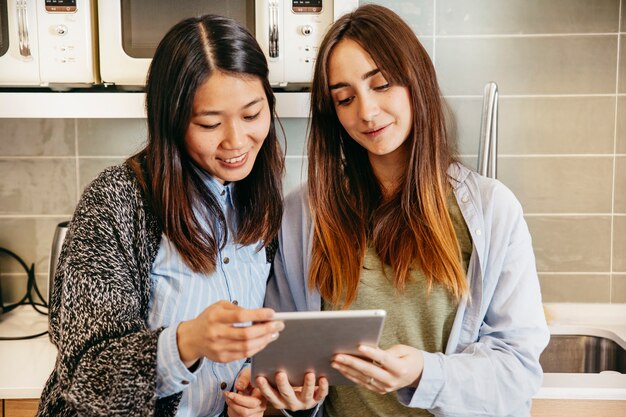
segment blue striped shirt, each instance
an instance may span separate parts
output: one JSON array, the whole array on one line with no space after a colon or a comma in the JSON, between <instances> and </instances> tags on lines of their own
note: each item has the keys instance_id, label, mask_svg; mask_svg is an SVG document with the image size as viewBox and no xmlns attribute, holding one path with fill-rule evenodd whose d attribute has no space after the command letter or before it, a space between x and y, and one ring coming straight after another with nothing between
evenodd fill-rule
<instances>
[{"instance_id":1,"label":"blue striped shirt","mask_svg":"<svg viewBox=\"0 0 626 417\"><path fill-rule=\"evenodd\" d=\"M231 389L238 374L244 364L244 360L227 363L219 363L203 358L195 372L190 372L181 361L176 341L176 329L180 322L193 319L209 306L220 300L235 302L243 308L262 308L270 265L266 261L265 250L259 250L262 244L242 246L233 242L236 219L232 195L234 184L224 185L206 174L205 181L220 203L229 227L229 241L218 255L216 270L213 274L194 273L183 261L173 244L163 234L157 256L151 270L152 284L149 319L149 326L153 329L165 327L158 340L157 365L157 396L164 397L183 391L177 416L218 416L224 407L223 392Z\"/></svg>"}]
</instances>

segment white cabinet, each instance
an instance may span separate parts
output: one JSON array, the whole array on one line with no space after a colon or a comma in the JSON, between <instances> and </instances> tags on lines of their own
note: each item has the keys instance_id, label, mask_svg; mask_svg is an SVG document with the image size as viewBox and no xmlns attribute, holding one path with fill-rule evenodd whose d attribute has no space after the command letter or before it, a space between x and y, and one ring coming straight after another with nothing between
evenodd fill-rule
<instances>
[{"instance_id":1,"label":"white cabinet","mask_svg":"<svg viewBox=\"0 0 626 417\"><path fill-rule=\"evenodd\" d=\"M145 118L145 93L139 92L10 92L0 92L0 118ZM282 118L308 118L310 94L302 92L275 92L277 103L276 107L278 116Z\"/></svg>"}]
</instances>

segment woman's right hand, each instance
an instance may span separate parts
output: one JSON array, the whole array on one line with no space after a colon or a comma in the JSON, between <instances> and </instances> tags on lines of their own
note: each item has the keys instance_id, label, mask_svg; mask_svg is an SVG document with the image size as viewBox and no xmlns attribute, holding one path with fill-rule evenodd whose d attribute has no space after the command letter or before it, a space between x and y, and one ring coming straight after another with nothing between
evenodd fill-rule
<instances>
[{"instance_id":1,"label":"woman's right hand","mask_svg":"<svg viewBox=\"0 0 626 417\"><path fill-rule=\"evenodd\" d=\"M278 333L284 328L284 323L279 321L271 321L275 312L270 308L247 309L236 306L226 301L220 301L207 308L194 319L180 323L177 329L177 341L180 357L184 364L188 367L192 366L198 359L205 357L212 361L225 363L253 356L278 337ZM248 326L234 326L236 323L253 322Z\"/></svg>"},{"instance_id":2,"label":"woman's right hand","mask_svg":"<svg viewBox=\"0 0 626 417\"><path fill-rule=\"evenodd\" d=\"M272 387L265 377L257 377L255 381L258 388L266 399L277 409L287 409L293 411L306 410L314 407L327 396L329 387L328 380L324 377L320 377L317 386L315 373L310 372L305 375L303 386L294 388L290 384L285 372L277 372L275 376L276 388Z\"/></svg>"}]
</instances>

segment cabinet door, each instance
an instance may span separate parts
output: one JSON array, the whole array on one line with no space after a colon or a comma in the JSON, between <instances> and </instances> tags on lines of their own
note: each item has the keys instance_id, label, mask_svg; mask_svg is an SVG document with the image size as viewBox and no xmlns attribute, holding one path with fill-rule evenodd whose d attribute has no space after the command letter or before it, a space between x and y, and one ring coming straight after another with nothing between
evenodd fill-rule
<instances>
[{"instance_id":1,"label":"cabinet door","mask_svg":"<svg viewBox=\"0 0 626 417\"><path fill-rule=\"evenodd\" d=\"M38 399L13 399L11 400L4 400L4 417L33 417L36 415L39 401Z\"/></svg>"}]
</instances>

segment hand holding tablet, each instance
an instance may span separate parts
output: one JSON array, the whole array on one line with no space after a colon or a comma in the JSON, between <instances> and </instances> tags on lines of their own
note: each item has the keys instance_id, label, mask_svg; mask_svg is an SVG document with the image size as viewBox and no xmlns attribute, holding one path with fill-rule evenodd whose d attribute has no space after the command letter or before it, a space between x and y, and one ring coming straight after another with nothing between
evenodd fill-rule
<instances>
[{"instance_id":1,"label":"hand holding tablet","mask_svg":"<svg viewBox=\"0 0 626 417\"><path fill-rule=\"evenodd\" d=\"M276 313L273 319L283 321L285 326L279 338L254 356L252 363L252 382L259 376L265 377L271 384L275 385L274 377L278 371L285 371L289 384L295 387L303 386L305 374L314 371L316 378L325 377L330 385L354 384L331 366L331 360L338 352L358 356L363 356L358 350L359 345L377 346L381 335L385 316L385 310L360 310L348 311L340 311L304 312Z\"/></svg>"}]
</instances>

